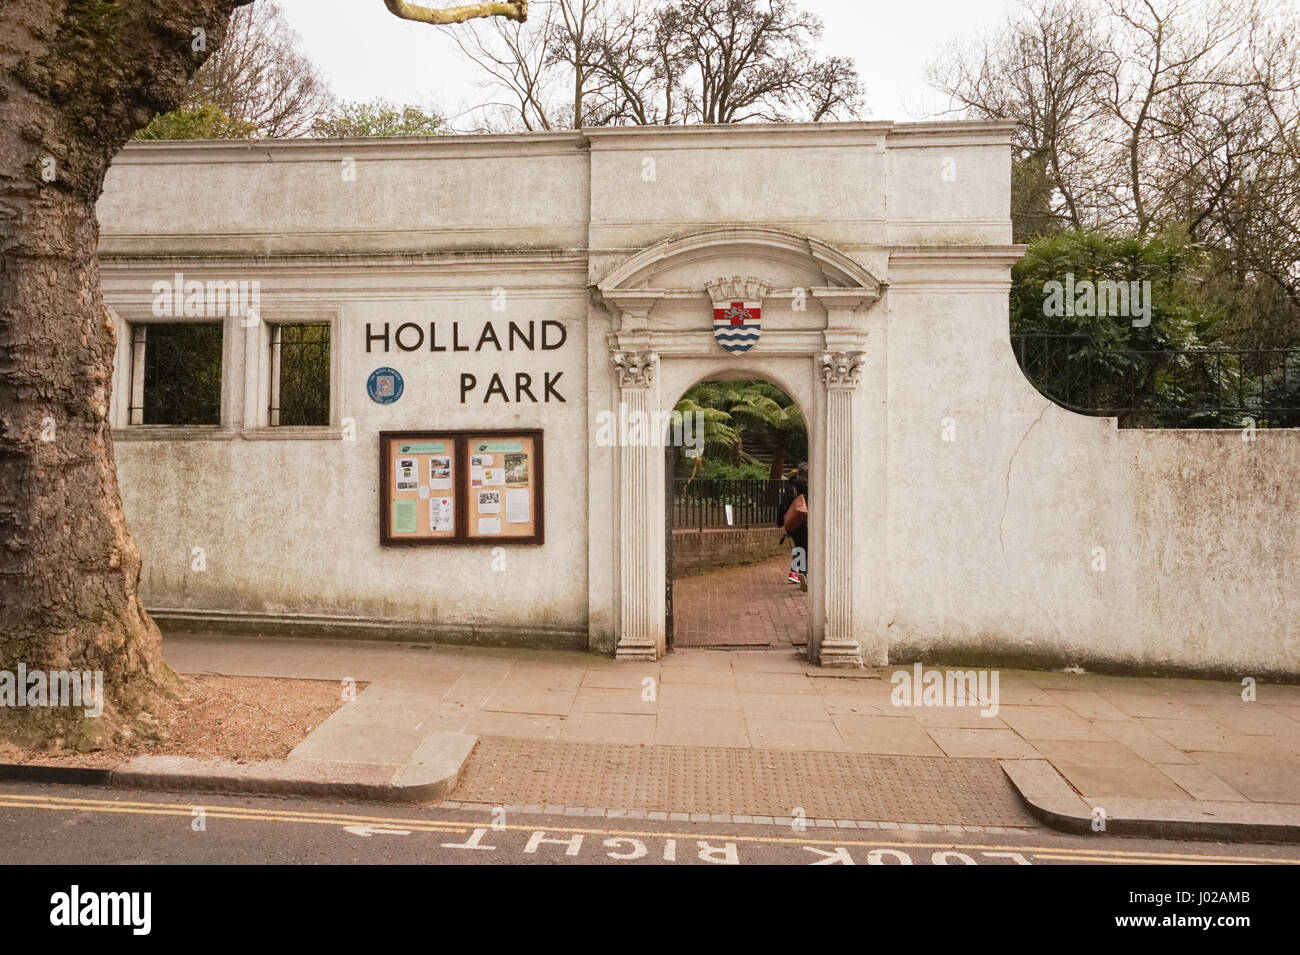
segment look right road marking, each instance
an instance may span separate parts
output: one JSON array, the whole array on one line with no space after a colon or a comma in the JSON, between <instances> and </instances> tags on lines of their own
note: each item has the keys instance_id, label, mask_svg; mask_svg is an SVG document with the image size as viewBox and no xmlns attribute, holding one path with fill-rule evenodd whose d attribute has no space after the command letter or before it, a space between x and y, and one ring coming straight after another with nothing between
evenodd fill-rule
<instances>
[{"instance_id":1,"label":"look right road marking","mask_svg":"<svg viewBox=\"0 0 1300 955\"><path fill-rule=\"evenodd\" d=\"M1097 848L927 842L886 843L860 839L814 840L789 837L582 827L539 827L535 825L512 824L499 827L496 831L528 834L544 845L547 835L600 836L610 839L671 841L675 854L677 841L710 844L714 842L781 846L816 847L868 849L876 853L880 865L886 854L911 857L907 850L935 850L933 856L966 855L969 851L996 858L1017 856L1056 861L1144 864L1202 864L1207 863L1300 865L1300 860L1241 856ZM497 847L478 844L483 838L475 825L457 820L370 816L309 810L275 810L250 807L207 806L208 818L275 823L331 825L344 829L373 827L389 834L394 830L456 834L475 833L475 846L447 844L448 848L493 849ZM0 793L0 807L53 811L154 816L191 816L191 806L150 801L127 801Z\"/></svg>"}]
</instances>

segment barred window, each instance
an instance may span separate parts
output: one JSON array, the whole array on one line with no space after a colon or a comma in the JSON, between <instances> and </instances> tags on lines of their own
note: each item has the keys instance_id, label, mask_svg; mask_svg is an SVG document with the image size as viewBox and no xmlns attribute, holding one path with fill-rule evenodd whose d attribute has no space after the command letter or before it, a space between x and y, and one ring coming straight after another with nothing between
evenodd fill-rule
<instances>
[{"instance_id":1,"label":"barred window","mask_svg":"<svg viewBox=\"0 0 1300 955\"><path fill-rule=\"evenodd\" d=\"M223 327L221 322L207 323L176 322L139 324L132 326L132 384L129 423L149 425L220 425L221 414L222 356Z\"/></svg>"},{"instance_id":2,"label":"barred window","mask_svg":"<svg viewBox=\"0 0 1300 955\"><path fill-rule=\"evenodd\" d=\"M326 323L280 324L271 326L271 393L269 411L270 426L327 426L330 422L330 325Z\"/></svg>"}]
</instances>

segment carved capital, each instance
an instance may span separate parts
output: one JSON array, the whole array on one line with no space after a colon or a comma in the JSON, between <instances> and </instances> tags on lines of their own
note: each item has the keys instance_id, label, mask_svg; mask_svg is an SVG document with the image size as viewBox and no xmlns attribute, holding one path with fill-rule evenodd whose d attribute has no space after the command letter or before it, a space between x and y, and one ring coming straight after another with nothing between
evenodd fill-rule
<instances>
[{"instance_id":1,"label":"carved capital","mask_svg":"<svg viewBox=\"0 0 1300 955\"><path fill-rule=\"evenodd\" d=\"M740 301L761 303L770 290L768 284L752 276L735 276L730 278L720 278L706 284L705 288L714 304Z\"/></svg>"},{"instance_id":2,"label":"carved capital","mask_svg":"<svg viewBox=\"0 0 1300 955\"><path fill-rule=\"evenodd\" d=\"M865 353L860 351L850 352L824 353L819 357L823 382L826 388L852 388L860 382L862 366L865 362Z\"/></svg>"},{"instance_id":3,"label":"carved capital","mask_svg":"<svg viewBox=\"0 0 1300 955\"><path fill-rule=\"evenodd\" d=\"M647 388L651 386L659 355L652 351L616 351L611 358L617 371L621 388Z\"/></svg>"}]
</instances>

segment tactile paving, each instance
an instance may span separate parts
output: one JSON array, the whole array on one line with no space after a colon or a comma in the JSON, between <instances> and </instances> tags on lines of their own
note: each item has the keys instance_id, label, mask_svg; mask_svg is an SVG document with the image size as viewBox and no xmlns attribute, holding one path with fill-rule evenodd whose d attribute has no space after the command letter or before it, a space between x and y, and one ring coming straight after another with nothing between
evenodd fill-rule
<instances>
[{"instance_id":1,"label":"tactile paving","mask_svg":"<svg viewBox=\"0 0 1300 955\"><path fill-rule=\"evenodd\" d=\"M965 825L1021 826L1033 824L995 760L884 756L841 753L584 743L483 736L452 799L475 803L557 805L696 813L730 813L788 818L800 809L809 818L835 818Z\"/></svg>"}]
</instances>

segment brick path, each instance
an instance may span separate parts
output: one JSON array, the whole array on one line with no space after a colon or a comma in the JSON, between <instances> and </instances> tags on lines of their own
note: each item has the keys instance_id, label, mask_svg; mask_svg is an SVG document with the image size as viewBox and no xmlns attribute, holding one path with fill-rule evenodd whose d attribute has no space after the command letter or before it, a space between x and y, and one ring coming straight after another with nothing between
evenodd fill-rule
<instances>
[{"instance_id":1,"label":"brick path","mask_svg":"<svg viewBox=\"0 0 1300 955\"><path fill-rule=\"evenodd\" d=\"M760 563L726 568L712 572L674 580L674 647L785 647L806 645L808 622L807 595L785 579L789 569L789 557L779 557Z\"/></svg>"}]
</instances>

